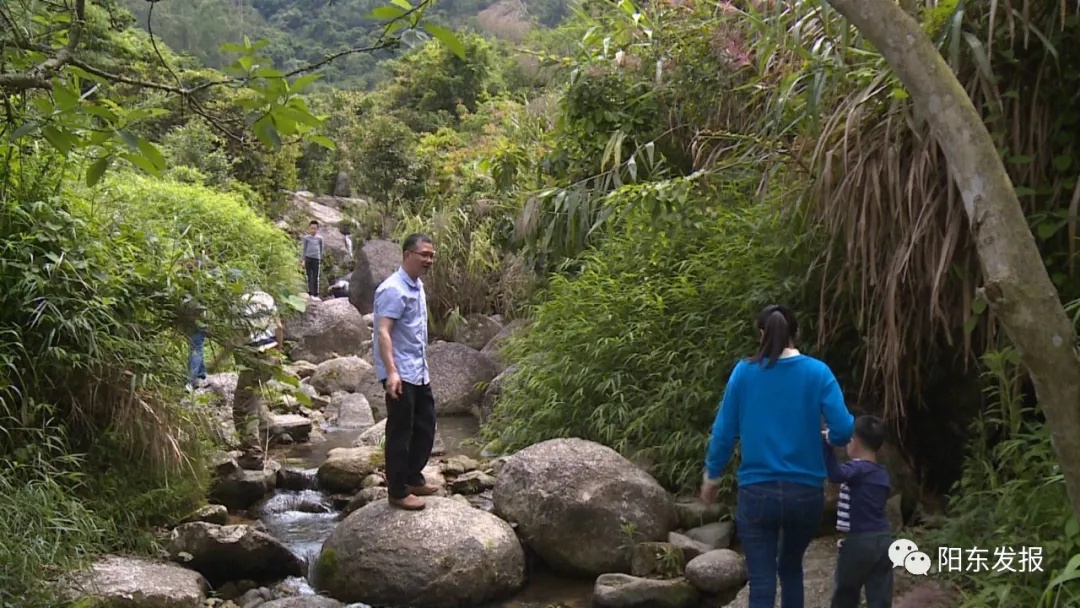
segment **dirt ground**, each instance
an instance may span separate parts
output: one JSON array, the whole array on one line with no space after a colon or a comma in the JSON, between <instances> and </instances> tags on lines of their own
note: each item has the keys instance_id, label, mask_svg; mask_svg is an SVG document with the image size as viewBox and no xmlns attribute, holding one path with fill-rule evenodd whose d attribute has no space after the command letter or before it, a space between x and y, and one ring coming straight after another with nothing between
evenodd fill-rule
<instances>
[{"instance_id":1,"label":"dirt ground","mask_svg":"<svg viewBox=\"0 0 1080 608\"><path fill-rule=\"evenodd\" d=\"M826 536L815 539L811 544L804 558L804 574L805 608L829 608L831 599L836 558L836 542L839 536ZM894 575L894 608L901 608L903 596L920 584L925 584L901 569L896 569ZM745 585L733 601L726 608L748 608L749 587ZM778 591L775 606L780 607Z\"/></svg>"}]
</instances>

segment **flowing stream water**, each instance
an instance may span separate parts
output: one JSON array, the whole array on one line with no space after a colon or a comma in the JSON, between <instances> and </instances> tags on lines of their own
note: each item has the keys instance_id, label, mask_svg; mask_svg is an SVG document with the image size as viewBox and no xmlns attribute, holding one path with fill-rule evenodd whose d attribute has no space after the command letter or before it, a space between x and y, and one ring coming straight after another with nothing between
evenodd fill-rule
<instances>
[{"instance_id":1,"label":"flowing stream water","mask_svg":"<svg viewBox=\"0 0 1080 608\"><path fill-rule=\"evenodd\" d=\"M335 509L329 497L317 488L314 475L332 448L350 447L361 431L326 428L323 433L326 440L277 448L271 456L285 468L301 473L301 482L290 488L280 488L258 508L259 517L269 533L312 564L316 561L323 543L341 519L341 513ZM530 571L527 586L512 598L494 604L489 608L586 608L591 605L593 581L562 578L538 567ZM439 417L438 430L444 442L448 456L456 455L479 456L479 447L473 442L478 430L477 420L467 416ZM316 593L305 579L294 578L285 582L303 595ZM349 608L364 608L365 604L352 604Z\"/></svg>"}]
</instances>

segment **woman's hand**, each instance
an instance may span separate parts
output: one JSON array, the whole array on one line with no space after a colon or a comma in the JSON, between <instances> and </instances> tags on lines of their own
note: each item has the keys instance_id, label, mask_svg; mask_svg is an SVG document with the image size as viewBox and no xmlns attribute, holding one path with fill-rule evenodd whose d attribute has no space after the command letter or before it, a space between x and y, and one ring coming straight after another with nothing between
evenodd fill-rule
<instances>
[{"instance_id":1,"label":"woman's hand","mask_svg":"<svg viewBox=\"0 0 1080 608\"><path fill-rule=\"evenodd\" d=\"M718 484L714 482L705 481L701 487L700 498L705 505L711 505L715 503L717 499L718 489Z\"/></svg>"}]
</instances>

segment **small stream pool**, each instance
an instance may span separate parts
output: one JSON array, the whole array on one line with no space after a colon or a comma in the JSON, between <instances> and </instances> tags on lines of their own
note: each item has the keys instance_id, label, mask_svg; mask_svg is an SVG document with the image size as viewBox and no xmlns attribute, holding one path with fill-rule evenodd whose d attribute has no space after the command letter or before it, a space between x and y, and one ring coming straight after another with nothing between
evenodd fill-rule
<instances>
[{"instance_id":1,"label":"small stream pool","mask_svg":"<svg viewBox=\"0 0 1080 608\"><path fill-rule=\"evenodd\" d=\"M340 447L350 447L361 431L327 428L322 432L325 440L279 447L273 450L271 457L284 467L299 473L310 482L303 488L278 490L258 507L258 516L270 534L307 559L309 564L314 564L326 539L340 520L342 514L334 509L328 496L317 490L315 479L316 472L330 450ZM586 580L567 579L543 570L530 572L528 585L513 598L483 608L587 608L591 605L593 582ZM438 430L449 455L465 455L476 458L481 450L475 440L479 429L477 421L470 416L439 417ZM286 582L303 594L316 594L307 581L295 577ZM365 604L351 604L349 608L364 608Z\"/></svg>"}]
</instances>

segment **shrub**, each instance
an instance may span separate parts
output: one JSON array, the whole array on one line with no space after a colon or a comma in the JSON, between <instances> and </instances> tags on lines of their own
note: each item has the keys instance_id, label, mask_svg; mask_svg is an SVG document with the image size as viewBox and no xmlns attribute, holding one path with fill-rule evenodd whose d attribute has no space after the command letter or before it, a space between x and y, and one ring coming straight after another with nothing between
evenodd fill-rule
<instances>
[{"instance_id":1,"label":"shrub","mask_svg":"<svg viewBox=\"0 0 1080 608\"><path fill-rule=\"evenodd\" d=\"M972 424L972 439L962 475L951 492L948 517L939 528L929 530L917 544L935 560L939 559L932 547L961 549L960 572L944 569L939 575L952 579L965 591L961 608L977 608L1002 605L1042 607L1077 605L1080 593L1075 579L1080 578L1080 526L1075 518L1051 442L1050 430L1035 410L1025 407L1018 389L1022 375L1017 353L1010 348L986 353L983 358L989 398L986 410ZM1042 547L1041 572L1021 572L1021 548ZM996 548L1013 548L1015 572L998 572ZM971 549L984 549L982 570L973 569ZM1059 574L1066 584L1050 585Z\"/></svg>"},{"instance_id":2,"label":"shrub","mask_svg":"<svg viewBox=\"0 0 1080 608\"><path fill-rule=\"evenodd\" d=\"M373 197L384 202L409 201L423 197L427 168L415 158L412 149L417 137L405 124L391 117L380 116L371 119L356 127L348 135L349 162L356 172L355 179L360 194Z\"/></svg>"},{"instance_id":3,"label":"shrub","mask_svg":"<svg viewBox=\"0 0 1080 608\"><path fill-rule=\"evenodd\" d=\"M205 177L207 182L216 185L221 185L228 181L232 163L225 153L223 142L210 128L204 119L195 119L172 130L163 138L162 147L170 167L185 167L197 170Z\"/></svg>"},{"instance_id":4,"label":"shrub","mask_svg":"<svg viewBox=\"0 0 1080 608\"><path fill-rule=\"evenodd\" d=\"M730 174L708 180L687 178L619 189L614 202L622 217L598 249L585 255L583 268L578 276L554 276L543 302L535 309L533 329L508 343L505 354L518 365L507 381L485 434L510 450L553 437L580 437L603 443L625 453L634 453L655 464L652 472L669 487L699 482L706 443L727 375L738 358L754 353L757 338L752 322L759 308L771 302L799 303L807 244L780 221L775 205L752 202L752 179Z\"/></svg>"},{"instance_id":5,"label":"shrub","mask_svg":"<svg viewBox=\"0 0 1080 608\"><path fill-rule=\"evenodd\" d=\"M7 515L0 537L0 556L5 563L0 589L32 606L44 589L41 579L102 551L150 548L149 527L172 522L203 500L206 474L202 453L205 421L179 407L185 375L187 327L199 322L218 340L230 340L248 329L237 320L242 292L257 286L288 301L299 281L292 242L238 198L205 188L116 173L94 193L72 183L50 159L13 156L0 173L0 319L0 492ZM189 263L204 251L217 267L195 271Z\"/></svg>"},{"instance_id":6,"label":"shrub","mask_svg":"<svg viewBox=\"0 0 1080 608\"><path fill-rule=\"evenodd\" d=\"M80 485L81 477L77 470L81 463L80 459L66 454L63 442L52 441L63 437L52 430L35 436L40 442L33 444L35 454L25 453L22 459L0 459L0 507L5 515L0 520L0 583L0 606L55 606L55 592L40 583L82 565L85 559L103 550L105 530L102 519L89 510L74 492Z\"/></svg>"}]
</instances>

